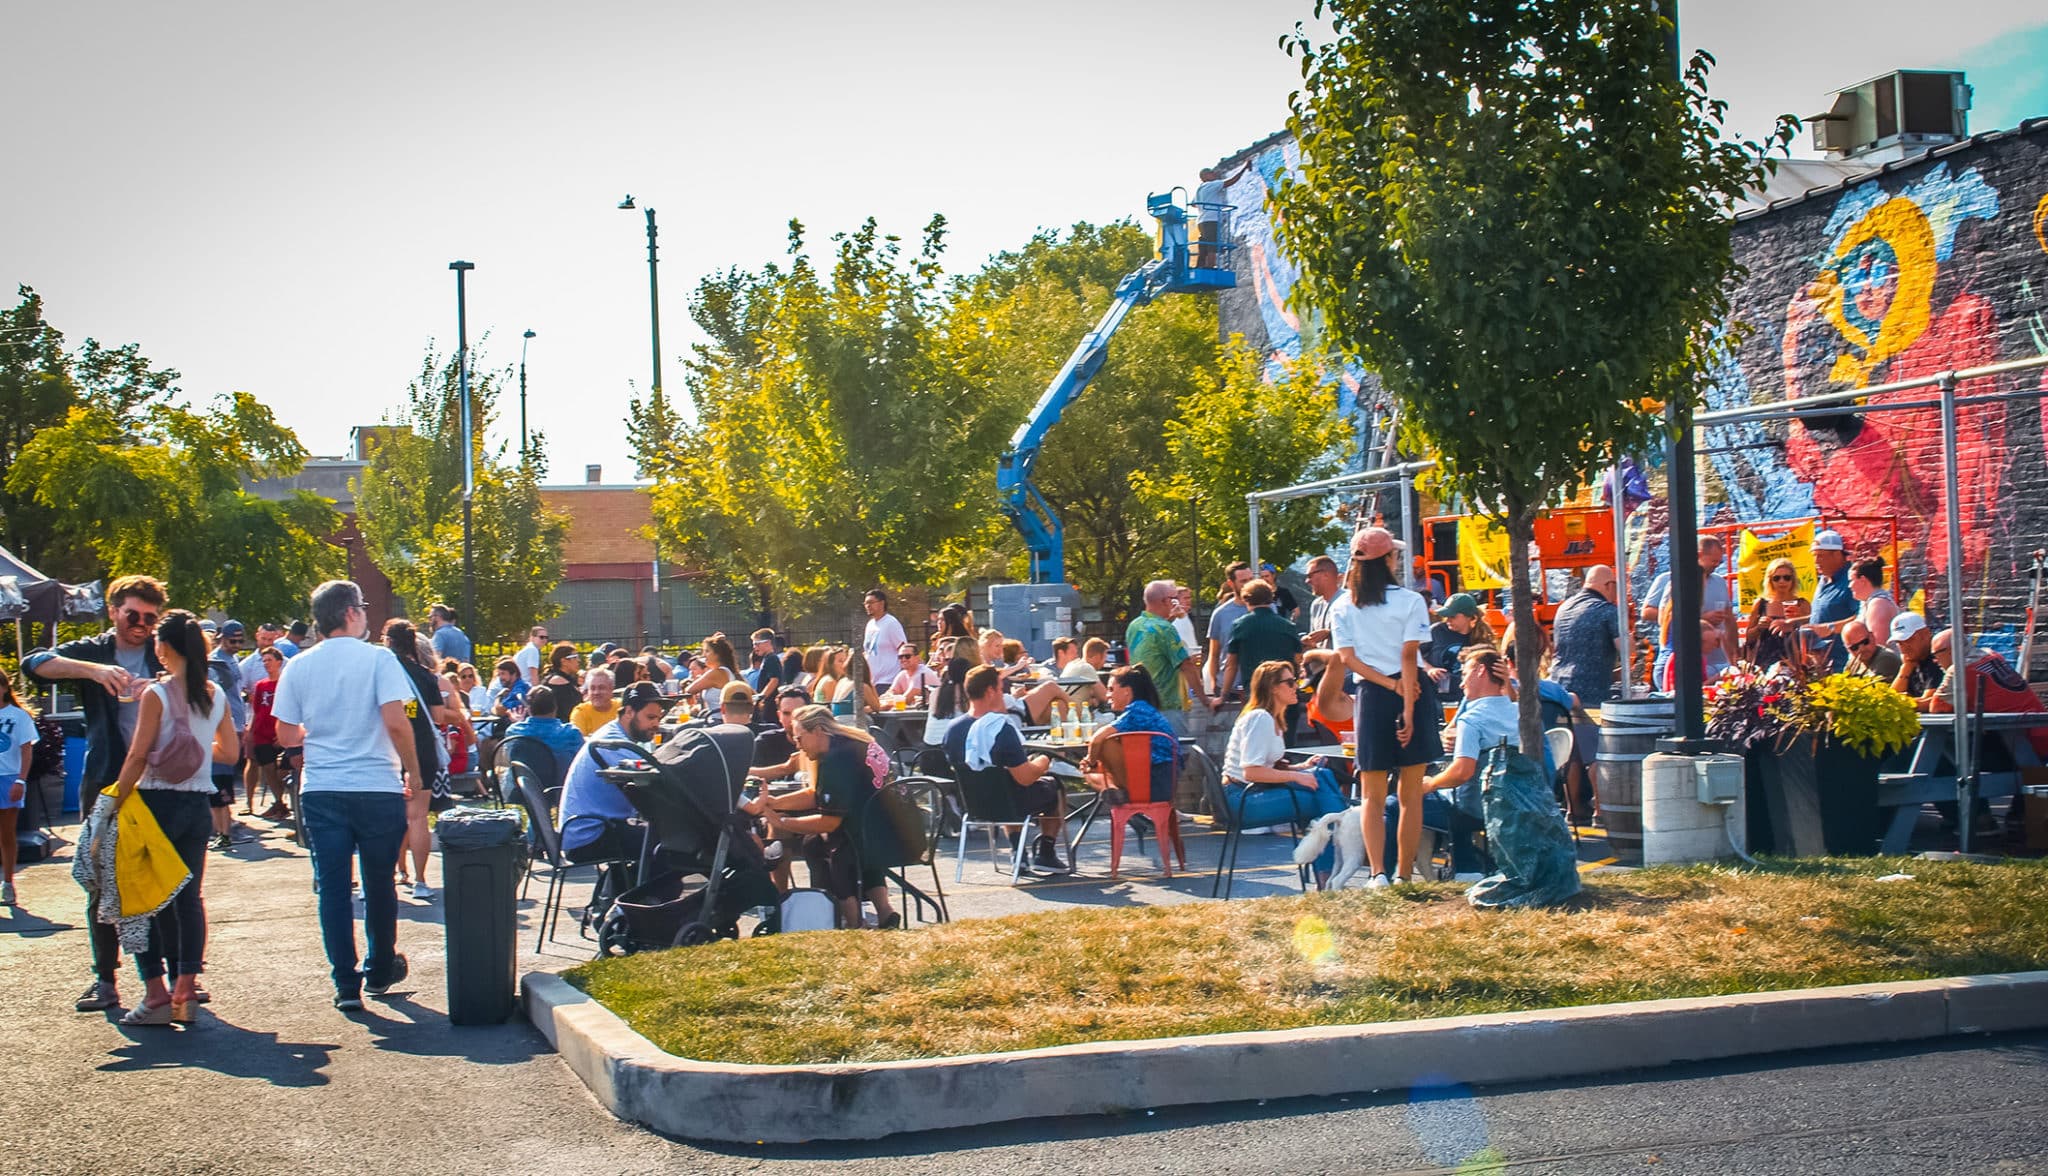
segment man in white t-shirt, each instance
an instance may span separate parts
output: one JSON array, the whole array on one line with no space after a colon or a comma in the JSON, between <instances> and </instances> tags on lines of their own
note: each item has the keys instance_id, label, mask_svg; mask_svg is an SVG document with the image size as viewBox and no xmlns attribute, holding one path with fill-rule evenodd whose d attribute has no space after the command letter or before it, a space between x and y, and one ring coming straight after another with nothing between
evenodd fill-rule
<instances>
[{"instance_id":1,"label":"man in white t-shirt","mask_svg":"<svg viewBox=\"0 0 2048 1176\"><path fill-rule=\"evenodd\" d=\"M416 697L410 679L388 648L366 643L367 615L359 586L349 581L327 581L313 591L310 606L323 640L286 664L273 705L279 745L305 749L301 776L301 819L311 848L322 936L336 991L336 1009L360 1011L362 990L379 997L408 974L407 958L395 951L397 901L393 875L408 827L407 803L422 776L405 704ZM367 959L359 972L349 881L356 857L360 857Z\"/></svg>"},{"instance_id":2,"label":"man in white t-shirt","mask_svg":"<svg viewBox=\"0 0 2048 1176\"><path fill-rule=\"evenodd\" d=\"M1100 638L1091 637L1081 644L1070 638L1057 639L1053 645L1056 679L1071 701L1095 709L1107 708L1109 704L1108 694L1101 677L1107 660L1108 644Z\"/></svg>"},{"instance_id":3,"label":"man in white t-shirt","mask_svg":"<svg viewBox=\"0 0 2048 1176\"><path fill-rule=\"evenodd\" d=\"M538 675L549 640L549 634L546 626L533 626L529 632L529 641L514 654L513 659L529 686L538 685Z\"/></svg>"},{"instance_id":4,"label":"man in white t-shirt","mask_svg":"<svg viewBox=\"0 0 2048 1176\"><path fill-rule=\"evenodd\" d=\"M869 618L865 626L862 650L868 665L870 682L888 682L897 670L898 652L906 642L906 634L900 622L889 612L887 594L879 587L865 593L864 606Z\"/></svg>"}]
</instances>

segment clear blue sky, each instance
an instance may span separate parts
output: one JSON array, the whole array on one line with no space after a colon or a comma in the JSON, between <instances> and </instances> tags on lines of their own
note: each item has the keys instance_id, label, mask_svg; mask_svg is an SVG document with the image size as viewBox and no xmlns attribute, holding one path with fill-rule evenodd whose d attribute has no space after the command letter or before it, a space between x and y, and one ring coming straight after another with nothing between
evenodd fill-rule
<instances>
[{"instance_id":1,"label":"clear blue sky","mask_svg":"<svg viewBox=\"0 0 2048 1176\"><path fill-rule=\"evenodd\" d=\"M1211 0L1179 5L1048 0L1022 5L918 2L731 4L364 3L322 7L247 2L170 5L114 1L18 7L8 18L10 184L0 185L0 280L36 285L69 335L139 343L198 399L241 388L265 397L316 453L340 453L350 425L375 422L397 405L429 339L454 345L453 258L471 260L470 325L488 363L516 364L521 330L533 328L531 418L549 436L553 481L580 480L585 462L602 462L611 481L631 472L620 422L629 393L649 378L643 220L613 207L628 192L660 213L667 385L680 393L689 290L707 272L779 258L789 217L804 219L816 244L870 215L911 241L934 210L952 221L950 268L964 271L1042 227L1142 216L1145 193L1192 181L1197 168L1282 126L1297 71L1274 42L1309 10L1306 0ZM1977 88L1976 131L2048 113L2048 19L2034 0L1864 1L1683 0L1684 39L1719 56L1718 87L1740 129L1760 132L1777 112L1813 114L1833 89L1897 67L1966 68ZM517 430L509 399L500 435Z\"/></svg>"}]
</instances>

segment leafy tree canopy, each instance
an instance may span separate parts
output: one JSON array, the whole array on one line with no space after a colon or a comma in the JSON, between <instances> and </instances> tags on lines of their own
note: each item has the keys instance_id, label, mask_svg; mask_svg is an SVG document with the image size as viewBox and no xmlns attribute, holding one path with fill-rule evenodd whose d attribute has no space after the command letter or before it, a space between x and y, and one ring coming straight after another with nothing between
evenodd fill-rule
<instances>
[{"instance_id":1,"label":"leafy tree canopy","mask_svg":"<svg viewBox=\"0 0 2048 1176\"><path fill-rule=\"evenodd\" d=\"M1323 313L1334 341L1377 373L1400 404L1405 443L1438 459L1442 483L1508 526L1518 584L1527 582L1526 554L1536 514L1551 497L1583 486L1614 453L1651 445L1663 426L1643 400L1695 404L1711 348L1730 345L1722 326L1734 277L1729 216L1734 199L1764 176L1768 151L1784 146L1796 124L1787 118L1767 143L1734 141L1723 132L1724 105L1707 92L1708 55L1696 54L1678 77L1669 20L1638 0L1317 0L1332 36L1320 45L1298 28L1287 47L1301 59L1303 79L1289 124L1303 151L1302 174L1272 195L1284 247L1303 270L1294 296ZM1534 692L1523 693L1524 746L1536 740ZM1526 632L1535 624L1527 592L1515 593L1516 623ZM1536 677L1536 642L1517 648L1523 681Z\"/></svg>"},{"instance_id":2,"label":"leafy tree canopy","mask_svg":"<svg viewBox=\"0 0 2048 1176\"><path fill-rule=\"evenodd\" d=\"M462 538L463 441L458 357L440 358L430 345L392 430L378 441L356 491L359 524L370 554L415 614L438 602L463 609L465 583ZM510 461L504 446L489 451L485 441L505 372L486 370L472 359L471 379L474 479L472 538L477 589L476 616L460 618L473 639L488 640L518 632L558 612L548 597L561 578L568 519L544 507L539 491L545 445L537 435L525 461Z\"/></svg>"}]
</instances>

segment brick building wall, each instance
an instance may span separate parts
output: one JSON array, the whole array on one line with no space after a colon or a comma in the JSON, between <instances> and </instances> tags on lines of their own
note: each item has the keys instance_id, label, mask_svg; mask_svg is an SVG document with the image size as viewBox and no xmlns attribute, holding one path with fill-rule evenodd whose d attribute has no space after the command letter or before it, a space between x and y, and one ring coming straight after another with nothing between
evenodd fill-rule
<instances>
[{"instance_id":1,"label":"brick building wall","mask_svg":"<svg viewBox=\"0 0 2048 1176\"><path fill-rule=\"evenodd\" d=\"M1734 229L1735 256L1749 271L1733 296L1734 319L1753 330L1716 377L1708 406L1718 408L1873 386L2043 354L2048 341L2048 118L2009 132L1994 133L1742 216ZM1946 619L1947 512L1938 411L1856 412L1836 416L1703 431L1703 508L1710 522L1790 518L1821 513L1898 520L1898 596L1903 604L1919 595L1937 627ZM2048 543L2048 463L2040 402L2027 398L1964 407L1958 418L1962 576L1968 622L1985 643L2011 654L2023 618L2030 552ZM2048 375L2035 371L1966 382L1959 396L2048 389ZM1889 543L1890 526L1844 526L1851 547L1873 555ZM1875 401L1927 401L1938 395L1932 388L1876 396Z\"/></svg>"}]
</instances>

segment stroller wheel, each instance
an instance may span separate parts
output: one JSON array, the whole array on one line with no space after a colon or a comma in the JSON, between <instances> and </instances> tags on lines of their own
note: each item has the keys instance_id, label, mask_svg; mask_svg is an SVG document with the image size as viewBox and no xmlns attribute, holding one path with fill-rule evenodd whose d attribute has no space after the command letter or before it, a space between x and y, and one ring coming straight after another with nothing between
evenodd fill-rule
<instances>
[{"instance_id":1,"label":"stroller wheel","mask_svg":"<svg viewBox=\"0 0 2048 1176\"><path fill-rule=\"evenodd\" d=\"M674 945L685 947L702 945L712 942L717 936L717 932L709 926L700 922L691 922L683 925L679 930L674 941Z\"/></svg>"},{"instance_id":2,"label":"stroller wheel","mask_svg":"<svg viewBox=\"0 0 2048 1176\"><path fill-rule=\"evenodd\" d=\"M632 953L633 947L624 913L615 907L606 913L598 925L597 936L600 955L607 956Z\"/></svg>"}]
</instances>

